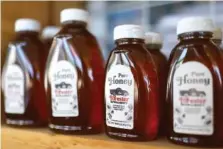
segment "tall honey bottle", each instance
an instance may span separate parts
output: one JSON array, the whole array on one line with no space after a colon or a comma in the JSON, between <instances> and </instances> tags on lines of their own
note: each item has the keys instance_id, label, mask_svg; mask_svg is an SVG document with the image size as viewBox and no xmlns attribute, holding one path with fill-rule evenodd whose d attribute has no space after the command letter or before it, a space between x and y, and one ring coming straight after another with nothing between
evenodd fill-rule
<instances>
[{"instance_id":1,"label":"tall honey bottle","mask_svg":"<svg viewBox=\"0 0 223 149\"><path fill-rule=\"evenodd\" d=\"M122 25L115 27L114 32L114 38L116 46L111 53L106 67L105 89L104 93L105 101L105 112L106 134L110 137L122 140L133 141L144 141L156 139L159 125L158 88L158 79L155 65L153 60L151 56L145 47L144 37L144 33L141 26L129 24L126 25Z\"/></svg>"},{"instance_id":2,"label":"tall honey bottle","mask_svg":"<svg viewBox=\"0 0 223 149\"><path fill-rule=\"evenodd\" d=\"M167 100L168 116L168 138L172 143L194 146L201 146L205 147L222 145L222 132L223 121L222 117L223 109L223 103L222 96L223 98L222 69L222 63L219 49L212 41L212 33L214 26L211 19L203 17L187 17L178 22L177 31L179 42L173 50L172 57L170 60L170 70L168 80Z\"/></svg>"},{"instance_id":3,"label":"tall honey bottle","mask_svg":"<svg viewBox=\"0 0 223 149\"><path fill-rule=\"evenodd\" d=\"M155 32L147 32L145 35L145 42L147 50L149 51L153 59L156 66L158 76L159 84L159 105L160 123L159 134L164 135L166 130L165 131L166 126L165 124L166 118L165 113L166 103L165 105L166 95L166 89L168 70L167 59L160 49L162 49L163 41L163 40L160 34Z\"/></svg>"},{"instance_id":4,"label":"tall honey bottle","mask_svg":"<svg viewBox=\"0 0 223 149\"><path fill-rule=\"evenodd\" d=\"M87 11L80 9L74 9L64 9L61 13L61 29L55 37L51 47L47 62L45 77L45 88L47 93L49 109L49 126L51 130L62 133L85 134L98 133L102 131L103 127L103 89L104 67L103 60L100 49L94 36L87 30L87 26L89 15Z\"/></svg>"},{"instance_id":5,"label":"tall honey bottle","mask_svg":"<svg viewBox=\"0 0 223 149\"><path fill-rule=\"evenodd\" d=\"M40 24L37 20L24 18L16 20L15 25L15 30L16 34L14 39L9 43L6 60L4 64L2 75L2 89L4 97L4 109L6 120L6 124L17 126L41 126L47 124L47 116L45 95L44 91L43 76L43 64L41 60L41 54L44 49L43 45L39 38Z\"/></svg>"}]
</instances>

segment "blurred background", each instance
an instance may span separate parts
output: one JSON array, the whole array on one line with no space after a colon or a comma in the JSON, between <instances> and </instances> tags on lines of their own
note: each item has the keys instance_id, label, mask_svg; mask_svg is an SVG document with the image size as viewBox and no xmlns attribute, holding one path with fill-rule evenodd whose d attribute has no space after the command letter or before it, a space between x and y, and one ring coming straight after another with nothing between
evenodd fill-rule
<instances>
[{"instance_id":1,"label":"blurred background","mask_svg":"<svg viewBox=\"0 0 223 149\"><path fill-rule=\"evenodd\" d=\"M3 1L1 7L1 28L2 26L1 35L1 55L2 53L1 60L3 63L8 42L14 37L14 23L16 19L24 17L33 18L39 20L43 27L50 25L60 25L59 18L60 11L65 8L73 8L71 7L87 9L90 13L90 19L88 27L91 32L96 36L100 45L105 60L107 59L110 52L114 46L113 35L113 28L117 25L130 23L135 24L142 25L146 31L153 31L161 33L164 39L163 53L168 56L177 42L176 31L176 27L178 20L182 18L182 17L195 15L211 17L213 19L217 26L223 28L223 1L152 1L79 1L61 2L57 1L21 2L16 1L12 2Z\"/></svg>"}]
</instances>

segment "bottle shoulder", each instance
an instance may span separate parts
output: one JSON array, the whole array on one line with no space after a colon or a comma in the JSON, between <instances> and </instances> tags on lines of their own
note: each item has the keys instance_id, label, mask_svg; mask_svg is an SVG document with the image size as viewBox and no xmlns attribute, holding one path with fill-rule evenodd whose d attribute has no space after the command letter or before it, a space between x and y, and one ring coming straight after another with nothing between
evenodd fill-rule
<instances>
[{"instance_id":1,"label":"bottle shoulder","mask_svg":"<svg viewBox=\"0 0 223 149\"><path fill-rule=\"evenodd\" d=\"M170 57L170 61L169 62L170 66L169 75L172 76L178 68L187 63L187 64L198 63L206 67L210 71L219 79L221 79L221 77L219 77L223 75L222 71L223 69L221 62L221 58L220 51L213 43L209 41L205 42L201 41L203 42L194 43L196 42L191 42L178 44L173 50L172 57ZM188 68L189 69L184 71L188 71L194 67L196 66L194 65L190 65L191 67L192 68L188 67Z\"/></svg>"},{"instance_id":2,"label":"bottle shoulder","mask_svg":"<svg viewBox=\"0 0 223 149\"><path fill-rule=\"evenodd\" d=\"M36 75L38 75L41 69L42 69L40 65L39 54L37 51L32 48L31 49L26 47L24 48L22 43L16 44L10 44L8 48L7 55L4 64L4 70L6 70L11 66L16 66L20 68L25 72L27 72L30 76L32 78L36 77ZM24 46L26 46L25 44Z\"/></svg>"},{"instance_id":3,"label":"bottle shoulder","mask_svg":"<svg viewBox=\"0 0 223 149\"><path fill-rule=\"evenodd\" d=\"M88 37L95 38L86 28L82 27L81 28L79 27L65 26L57 33L57 37L59 35L69 35L73 37L79 36L83 36Z\"/></svg>"},{"instance_id":4,"label":"bottle shoulder","mask_svg":"<svg viewBox=\"0 0 223 149\"><path fill-rule=\"evenodd\" d=\"M152 69L155 68L155 65L151 56L148 51L147 51L143 45L123 45L115 47L111 53L107 62L107 66L106 67L108 71L112 66L120 64L125 65L127 65L133 68L134 69L141 70L139 71L144 70L150 68L150 70L154 70Z\"/></svg>"},{"instance_id":5,"label":"bottle shoulder","mask_svg":"<svg viewBox=\"0 0 223 149\"><path fill-rule=\"evenodd\" d=\"M146 46L144 46L141 44L124 44L122 45L116 45L116 46L112 51L113 53L120 52L129 52L133 53L131 52L136 53L145 53L143 54L148 53L145 47Z\"/></svg>"},{"instance_id":6,"label":"bottle shoulder","mask_svg":"<svg viewBox=\"0 0 223 149\"><path fill-rule=\"evenodd\" d=\"M112 51L110 55L109 60L110 61L115 58L115 59L119 59L123 58L131 60L135 59L140 56L143 56L143 57L140 58L143 59L144 59L144 56L146 56L147 53L146 52L141 45L118 45L120 46L116 46Z\"/></svg>"},{"instance_id":7,"label":"bottle shoulder","mask_svg":"<svg viewBox=\"0 0 223 149\"><path fill-rule=\"evenodd\" d=\"M31 35L33 36L29 37L31 36L21 35L16 35L14 39L8 44L7 50L7 54L5 62L5 64L10 63L16 63L25 67L30 67L30 70L35 64L38 68L39 67L39 63L41 63L39 57L40 59L40 55L44 50L44 46L42 42L39 38L38 36Z\"/></svg>"},{"instance_id":8,"label":"bottle shoulder","mask_svg":"<svg viewBox=\"0 0 223 149\"><path fill-rule=\"evenodd\" d=\"M208 40L192 40L190 41L182 41L177 44L173 49L171 53L170 59L168 59L172 62L173 62L180 59L180 60L185 59L183 60L187 59L191 61L192 60L197 60L202 59L206 61L208 60L206 59L212 59L216 57L218 57L219 53L219 49L218 48L212 41Z\"/></svg>"},{"instance_id":9,"label":"bottle shoulder","mask_svg":"<svg viewBox=\"0 0 223 149\"><path fill-rule=\"evenodd\" d=\"M18 35L9 43L11 44L18 45L22 45L24 47L30 46L39 48L43 48L44 46L44 45L40 38L38 37L40 36L18 36Z\"/></svg>"},{"instance_id":10,"label":"bottle shoulder","mask_svg":"<svg viewBox=\"0 0 223 149\"><path fill-rule=\"evenodd\" d=\"M86 53L91 52L92 49L94 53L96 49L97 50L100 50L96 37L91 34L86 28L81 28L67 27L63 27L59 33L58 33L54 39L56 42L53 43L59 42L58 41L60 40L69 41L69 44L72 44L79 53ZM93 50L94 48L95 50Z\"/></svg>"},{"instance_id":11,"label":"bottle shoulder","mask_svg":"<svg viewBox=\"0 0 223 149\"><path fill-rule=\"evenodd\" d=\"M206 40L198 39L196 40L189 40L181 41L173 48L173 52L175 50L181 50L187 48L191 48L202 49L206 49L208 48L213 51L213 50L217 50L217 46L210 40L204 39Z\"/></svg>"}]
</instances>

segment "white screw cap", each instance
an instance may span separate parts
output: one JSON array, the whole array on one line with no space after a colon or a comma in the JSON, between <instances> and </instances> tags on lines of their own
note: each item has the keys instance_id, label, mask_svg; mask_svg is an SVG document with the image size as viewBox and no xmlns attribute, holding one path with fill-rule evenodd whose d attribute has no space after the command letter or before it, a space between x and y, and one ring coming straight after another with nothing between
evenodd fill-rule
<instances>
[{"instance_id":1,"label":"white screw cap","mask_svg":"<svg viewBox=\"0 0 223 149\"><path fill-rule=\"evenodd\" d=\"M21 19L16 20L15 25L15 32L24 31L34 31L39 32L40 30L40 25L39 21L35 20L36 19L23 18Z\"/></svg>"},{"instance_id":2,"label":"white screw cap","mask_svg":"<svg viewBox=\"0 0 223 149\"><path fill-rule=\"evenodd\" d=\"M222 32L221 28L218 27L213 30L213 35L212 39L217 39L222 40Z\"/></svg>"},{"instance_id":3,"label":"white screw cap","mask_svg":"<svg viewBox=\"0 0 223 149\"><path fill-rule=\"evenodd\" d=\"M114 40L120 39L123 38L135 38L144 39L144 32L141 26L137 25L128 24L124 25L120 25L115 27L114 30Z\"/></svg>"},{"instance_id":4,"label":"white screw cap","mask_svg":"<svg viewBox=\"0 0 223 149\"><path fill-rule=\"evenodd\" d=\"M88 22L89 14L88 12L82 9L72 8L68 8L70 9L65 9L61 11L60 16L60 22L62 23L66 21L82 21L87 23Z\"/></svg>"},{"instance_id":5,"label":"white screw cap","mask_svg":"<svg viewBox=\"0 0 223 149\"><path fill-rule=\"evenodd\" d=\"M163 42L163 40L160 34L155 32L147 32L145 35L145 43L148 44L162 44Z\"/></svg>"},{"instance_id":6,"label":"white screw cap","mask_svg":"<svg viewBox=\"0 0 223 149\"><path fill-rule=\"evenodd\" d=\"M184 33L191 32L203 31L212 32L214 28L214 25L211 19L210 18L202 17L187 17L182 19L178 22L177 27L177 35Z\"/></svg>"},{"instance_id":7,"label":"white screw cap","mask_svg":"<svg viewBox=\"0 0 223 149\"><path fill-rule=\"evenodd\" d=\"M48 26L44 28L42 32L42 38L45 39L53 38L59 31L60 29L60 27L54 26Z\"/></svg>"}]
</instances>

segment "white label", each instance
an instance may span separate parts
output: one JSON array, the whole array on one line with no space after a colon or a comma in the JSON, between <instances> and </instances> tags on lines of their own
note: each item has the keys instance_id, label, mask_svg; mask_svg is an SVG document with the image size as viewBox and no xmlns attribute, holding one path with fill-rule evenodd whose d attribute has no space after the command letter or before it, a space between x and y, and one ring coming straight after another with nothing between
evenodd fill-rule
<instances>
[{"instance_id":1,"label":"white label","mask_svg":"<svg viewBox=\"0 0 223 149\"><path fill-rule=\"evenodd\" d=\"M114 127L124 129L133 129L134 125L134 79L133 75L129 66L120 65L116 65L116 66L111 67L111 69L107 72L105 86L106 109L106 124L111 127Z\"/></svg>"},{"instance_id":2,"label":"white label","mask_svg":"<svg viewBox=\"0 0 223 149\"><path fill-rule=\"evenodd\" d=\"M53 66L52 71L51 73L50 71L51 88L52 108L52 113L53 117L77 117L79 114L78 106L77 85L77 73L75 68L70 62L63 60L58 62Z\"/></svg>"},{"instance_id":3,"label":"white label","mask_svg":"<svg viewBox=\"0 0 223 149\"><path fill-rule=\"evenodd\" d=\"M24 87L25 83L24 80L24 75L22 70L19 65L14 64L8 66L5 73L5 76L3 76L4 80L4 86L5 104L5 112L7 113L18 114L22 114L25 112L25 108Z\"/></svg>"},{"instance_id":4,"label":"white label","mask_svg":"<svg viewBox=\"0 0 223 149\"><path fill-rule=\"evenodd\" d=\"M173 80L173 111L174 121L173 126L176 133L190 134L199 135L212 135L214 130L213 113L214 109L213 104L213 81L212 74L206 66L201 63L197 62L188 62L179 66L176 70Z\"/></svg>"}]
</instances>

